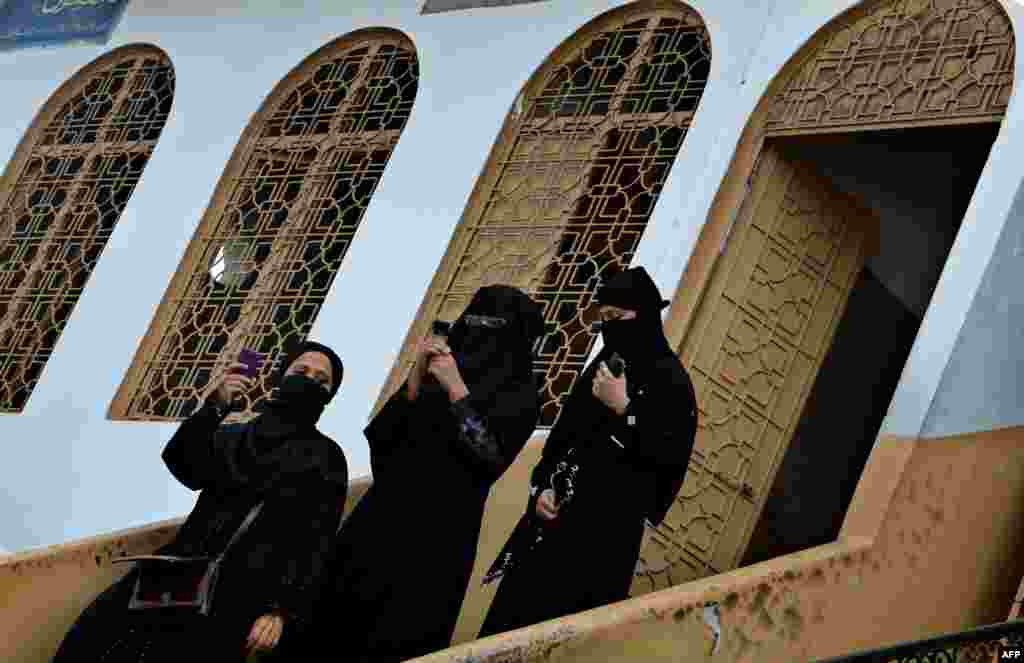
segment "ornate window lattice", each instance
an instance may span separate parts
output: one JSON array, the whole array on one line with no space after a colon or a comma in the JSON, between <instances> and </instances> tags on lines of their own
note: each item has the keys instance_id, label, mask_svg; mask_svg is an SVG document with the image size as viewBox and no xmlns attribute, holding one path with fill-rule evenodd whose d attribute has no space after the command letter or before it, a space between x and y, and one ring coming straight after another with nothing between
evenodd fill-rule
<instances>
[{"instance_id":1,"label":"ornate window lattice","mask_svg":"<svg viewBox=\"0 0 1024 663\"><path fill-rule=\"evenodd\" d=\"M1010 19L996 0L889 0L871 3L836 22L822 42L811 52L772 100L766 123L767 132L780 133L790 130L829 129L857 126L974 118L980 121L1000 121L1005 113L1013 86L1014 40Z\"/></svg>"},{"instance_id":2,"label":"ornate window lattice","mask_svg":"<svg viewBox=\"0 0 1024 663\"><path fill-rule=\"evenodd\" d=\"M538 341L538 369L542 382L542 427L552 426L597 337L590 333L594 294L605 271L629 264L702 95L710 69L710 41L701 17L680 3L638 2L596 18L555 52L529 82L513 108L428 294L381 398L392 392L411 365L414 339L426 332L432 318L452 319L460 313L478 287L503 282L523 289L544 305L550 332Z\"/></svg>"},{"instance_id":3,"label":"ornate window lattice","mask_svg":"<svg viewBox=\"0 0 1024 663\"><path fill-rule=\"evenodd\" d=\"M160 49L145 44L118 48L84 67L48 100L21 142L0 183L0 369L0 412L17 413L22 411L154 149L171 110L175 81L172 63Z\"/></svg>"},{"instance_id":4,"label":"ornate window lattice","mask_svg":"<svg viewBox=\"0 0 1024 663\"><path fill-rule=\"evenodd\" d=\"M189 416L204 396L212 376L246 347L270 354L252 397L245 400L238 419L251 418L253 405L269 391L273 364L291 342L305 339L327 294L412 109L418 83L418 65L414 47L404 35L387 29L355 32L325 46L302 63L277 86L244 133L194 237L111 408L111 418L137 420L178 420Z\"/></svg>"}]
</instances>

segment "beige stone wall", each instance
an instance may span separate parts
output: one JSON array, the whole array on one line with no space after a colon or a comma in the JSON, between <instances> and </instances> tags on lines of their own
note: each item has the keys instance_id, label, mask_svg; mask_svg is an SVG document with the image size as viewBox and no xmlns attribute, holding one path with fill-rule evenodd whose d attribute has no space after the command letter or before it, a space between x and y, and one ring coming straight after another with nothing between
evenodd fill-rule
<instances>
[{"instance_id":1,"label":"beige stone wall","mask_svg":"<svg viewBox=\"0 0 1024 663\"><path fill-rule=\"evenodd\" d=\"M691 661L786 663L808 661L1004 620L1011 607L1024 567L1024 427L949 438L921 440L881 437L872 453L838 542L592 611L472 643L417 659L417 663L552 662L601 661L605 663ZM711 630L703 622L703 605L710 601L721 602L722 638L713 659Z\"/></svg>"}]
</instances>

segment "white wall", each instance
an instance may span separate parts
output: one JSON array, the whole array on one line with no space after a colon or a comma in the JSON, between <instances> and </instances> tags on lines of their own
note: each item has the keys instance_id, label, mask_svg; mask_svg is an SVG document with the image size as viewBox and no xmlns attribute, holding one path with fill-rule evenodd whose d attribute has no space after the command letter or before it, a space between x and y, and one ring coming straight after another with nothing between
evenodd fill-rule
<instances>
[{"instance_id":1,"label":"white wall","mask_svg":"<svg viewBox=\"0 0 1024 663\"><path fill-rule=\"evenodd\" d=\"M988 266L929 412L922 434L932 438L1024 425L1024 298L1021 291L1024 271L1024 190L1018 190L1013 207L1001 234L992 261Z\"/></svg>"},{"instance_id":2,"label":"white wall","mask_svg":"<svg viewBox=\"0 0 1024 663\"><path fill-rule=\"evenodd\" d=\"M0 528L6 544L16 550L176 516L190 509L195 496L171 480L158 456L174 425L106 421L105 412L196 226L241 130L273 85L306 55L330 40L360 27L387 26L407 32L417 44L421 70L420 89L413 113L311 336L337 347L348 365L341 394L322 419L322 429L344 446L354 476L369 473L366 445L361 430L507 111L522 84L553 48L587 21L619 2L566 0L419 17L415 1L337 2L314 0L295 7L192 2L193 12L165 0L134 0L111 46L0 54L3 100L0 104L0 154L11 154L34 114L63 79L108 49L131 42L153 42L168 52L177 70L177 93L170 121L139 185L63 334L23 415L0 417L0 437L6 453L0 468ZM667 182L635 262L650 266L667 297L672 294L749 114L771 78L799 45L853 0L701 0L693 3L710 27L713 54L712 77L686 142ZM971 210L981 239L971 242L972 259L985 263L985 236L1003 221L1020 173L1008 167L982 176L984 203ZM973 288L970 268L938 313L936 352L948 351ZM911 406L930 398L942 367L911 384ZM1005 156L1023 148L1009 139L997 149Z\"/></svg>"},{"instance_id":3,"label":"white wall","mask_svg":"<svg viewBox=\"0 0 1024 663\"><path fill-rule=\"evenodd\" d=\"M21 52L0 56L5 101L0 106L0 153L11 154L38 109L63 80L110 48L133 42L152 42L167 51L176 67L177 89L172 115L142 179L59 342L24 413L0 418L0 436L8 451L0 470L0 531L13 549L47 544L178 515L189 509L195 496L174 482L160 463L159 452L175 425L107 421L104 414L199 220L241 130L274 84L311 51L358 27L387 26L407 32L417 45L421 71L420 89L412 115L311 336L336 346L346 361L346 379L339 397L321 420L323 430L344 446L354 477L369 473L368 454L361 430L505 116L520 87L553 48L589 20L619 3L611 1L537 3L505 8L420 17L414 2L360 3L311 2L300 8L193 5L193 15L184 16L181 4L135 0L110 46ZM703 171L721 131L714 119L733 115L732 132L742 125L742 110L733 108L731 89L740 78L761 23L769 9L735 3L704 2L701 10L711 28L714 52L712 83L655 219L681 219L691 237L707 208L685 188ZM679 201L689 198L691 203L680 214ZM717 178L709 178L701 188L717 186Z\"/></svg>"}]
</instances>

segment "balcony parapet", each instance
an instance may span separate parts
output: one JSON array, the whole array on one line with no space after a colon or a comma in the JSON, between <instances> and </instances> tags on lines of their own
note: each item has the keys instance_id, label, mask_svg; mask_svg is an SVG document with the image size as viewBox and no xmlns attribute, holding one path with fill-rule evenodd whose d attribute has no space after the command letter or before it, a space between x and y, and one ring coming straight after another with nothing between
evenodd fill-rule
<instances>
[{"instance_id":1,"label":"balcony parapet","mask_svg":"<svg viewBox=\"0 0 1024 663\"><path fill-rule=\"evenodd\" d=\"M12 663L48 663L67 630L81 612L97 595L127 572L127 565L112 565L111 560L117 557L150 553L171 540L184 518L177 518L70 542L21 552L0 558L0 661ZM359 478L349 484L350 499L346 501L346 516L372 483L369 478Z\"/></svg>"},{"instance_id":2,"label":"balcony parapet","mask_svg":"<svg viewBox=\"0 0 1024 663\"><path fill-rule=\"evenodd\" d=\"M876 443L836 542L604 607L473 642L495 586L479 587L479 576L496 554L526 504L526 479L543 446L532 440L513 466L490 491L473 578L455 638L456 646L415 660L419 663L572 663L692 663L804 663L838 655L958 632L1006 618L1024 567L1024 435L1024 426L927 440L882 436ZM178 521L171 521L0 559L0 660L16 663L46 663L69 625L94 596L116 578L109 557L148 550L172 536ZM351 483L351 508L369 485L367 479ZM409 541L409 545L431 545L429 541Z\"/></svg>"}]
</instances>

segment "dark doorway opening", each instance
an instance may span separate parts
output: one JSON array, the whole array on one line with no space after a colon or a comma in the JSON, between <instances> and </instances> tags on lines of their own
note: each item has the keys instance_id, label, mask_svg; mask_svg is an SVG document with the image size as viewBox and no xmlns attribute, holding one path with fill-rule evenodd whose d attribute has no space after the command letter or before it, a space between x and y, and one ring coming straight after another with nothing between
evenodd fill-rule
<instances>
[{"instance_id":1,"label":"dark doorway opening","mask_svg":"<svg viewBox=\"0 0 1024 663\"><path fill-rule=\"evenodd\" d=\"M743 566L835 541L917 334L923 316L1000 126L990 123L970 126L871 131L825 136L782 138L789 151L830 179L838 189L852 195L880 215L880 253L869 260L859 276L775 478L743 560Z\"/></svg>"}]
</instances>

